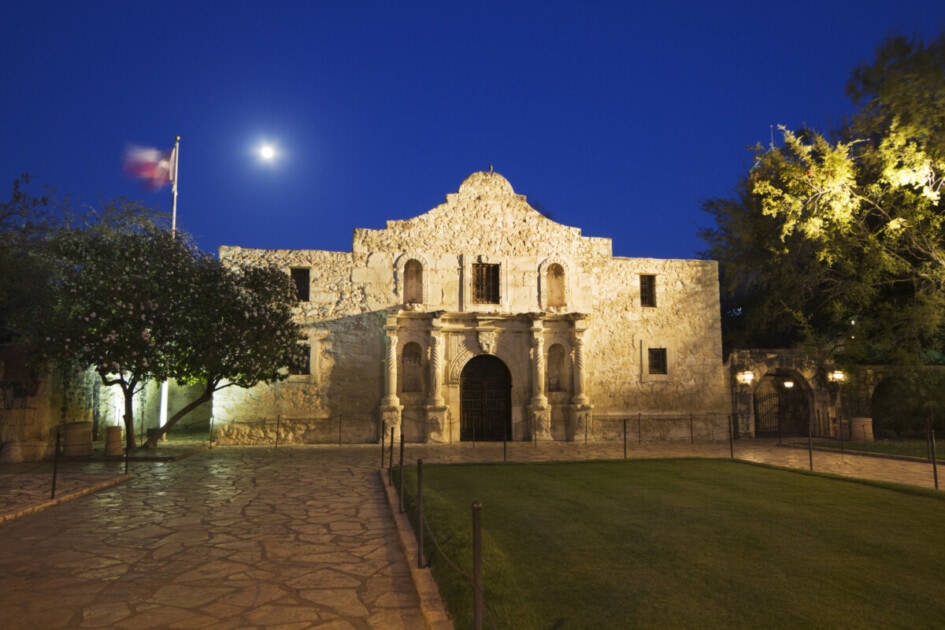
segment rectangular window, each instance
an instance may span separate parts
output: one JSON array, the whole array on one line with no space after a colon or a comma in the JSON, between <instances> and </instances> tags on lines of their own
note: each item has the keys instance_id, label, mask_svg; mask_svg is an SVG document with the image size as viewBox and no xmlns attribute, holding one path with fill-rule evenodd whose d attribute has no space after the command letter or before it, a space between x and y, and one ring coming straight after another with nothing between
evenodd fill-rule
<instances>
[{"instance_id":1,"label":"rectangular window","mask_svg":"<svg viewBox=\"0 0 945 630\"><path fill-rule=\"evenodd\" d=\"M667 352L666 348L648 348L648 372L652 375L668 375Z\"/></svg>"},{"instance_id":2,"label":"rectangular window","mask_svg":"<svg viewBox=\"0 0 945 630\"><path fill-rule=\"evenodd\" d=\"M644 275L640 274L640 290L641 306L646 307L656 307L656 275Z\"/></svg>"},{"instance_id":3,"label":"rectangular window","mask_svg":"<svg viewBox=\"0 0 945 630\"><path fill-rule=\"evenodd\" d=\"M480 304L500 304L499 285L499 274L500 266L497 264L473 264L473 302Z\"/></svg>"},{"instance_id":4,"label":"rectangular window","mask_svg":"<svg viewBox=\"0 0 945 630\"><path fill-rule=\"evenodd\" d=\"M289 366L289 375L311 375L311 346L308 344L300 344L301 351L293 358L297 359Z\"/></svg>"},{"instance_id":5,"label":"rectangular window","mask_svg":"<svg viewBox=\"0 0 945 630\"><path fill-rule=\"evenodd\" d=\"M307 268L291 268L291 276L296 288L297 297L301 301L309 301L310 293L310 270Z\"/></svg>"}]
</instances>

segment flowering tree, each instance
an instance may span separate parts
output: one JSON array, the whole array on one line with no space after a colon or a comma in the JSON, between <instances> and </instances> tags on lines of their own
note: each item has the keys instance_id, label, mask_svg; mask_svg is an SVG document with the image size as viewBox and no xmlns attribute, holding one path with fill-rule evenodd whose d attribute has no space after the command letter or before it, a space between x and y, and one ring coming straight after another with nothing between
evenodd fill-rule
<instances>
[{"instance_id":1,"label":"flowering tree","mask_svg":"<svg viewBox=\"0 0 945 630\"><path fill-rule=\"evenodd\" d=\"M108 205L103 213L67 221L49 237L45 265L55 270L47 287L53 308L27 325L27 338L36 356L44 361L95 370L104 385L119 387L123 393L127 448L136 447L133 417L133 398L148 381L174 379L181 383L204 385L203 393L171 418L154 440L186 414L211 399L214 391L233 384L246 387L283 378L301 351L299 326L293 320L294 293L287 273L271 268L240 269L223 266L216 258L197 249L185 233L172 234L146 207L119 200Z\"/></svg>"},{"instance_id":2,"label":"flowering tree","mask_svg":"<svg viewBox=\"0 0 945 630\"><path fill-rule=\"evenodd\" d=\"M203 386L203 393L174 414L165 425L150 437L149 445L153 447L157 440L179 420L201 405L211 400L214 392L228 386L252 387L258 383L279 381L287 376L286 366L299 364L303 359L302 331L294 319L293 310L297 303L295 288L285 271L274 267L251 267L225 266L216 259L206 256L197 260L188 287L187 297L179 313L180 322L171 333L173 356L169 372L181 384L198 384Z\"/></svg>"},{"instance_id":3,"label":"flowering tree","mask_svg":"<svg viewBox=\"0 0 945 630\"><path fill-rule=\"evenodd\" d=\"M133 398L151 378L165 378L171 368L174 349L170 334L182 302L181 288L185 286L195 249L183 239L176 239L166 230L151 220L147 210L135 204L117 202L92 224L66 225L52 235L46 264L57 269L48 288L53 297L53 307L46 317L32 321L28 340L37 356L46 361L96 371L104 385L120 387L124 398L124 420L128 448L134 447Z\"/></svg>"}]
</instances>

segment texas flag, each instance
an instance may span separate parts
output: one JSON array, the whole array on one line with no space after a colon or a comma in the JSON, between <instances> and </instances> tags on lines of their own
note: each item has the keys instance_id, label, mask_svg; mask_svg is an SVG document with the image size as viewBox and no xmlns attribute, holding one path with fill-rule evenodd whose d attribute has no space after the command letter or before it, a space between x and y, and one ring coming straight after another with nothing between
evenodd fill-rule
<instances>
[{"instance_id":1,"label":"texas flag","mask_svg":"<svg viewBox=\"0 0 945 630\"><path fill-rule=\"evenodd\" d=\"M126 151L124 162L126 173L143 181L146 187L151 190L158 190L168 183L176 184L176 148L169 151L161 151L154 148L132 146Z\"/></svg>"}]
</instances>

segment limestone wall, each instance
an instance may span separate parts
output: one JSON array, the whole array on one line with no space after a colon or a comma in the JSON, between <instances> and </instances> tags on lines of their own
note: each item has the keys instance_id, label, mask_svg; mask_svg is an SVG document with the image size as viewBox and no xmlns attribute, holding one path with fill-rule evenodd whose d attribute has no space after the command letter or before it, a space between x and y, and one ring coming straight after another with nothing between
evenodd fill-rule
<instances>
[{"instance_id":1,"label":"limestone wall","mask_svg":"<svg viewBox=\"0 0 945 630\"><path fill-rule=\"evenodd\" d=\"M378 433L364 427L380 421L379 409L385 401L386 341L392 334L399 363L406 343L420 346L424 386L420 392L403 391L402 374L396 375L392 393L401 407L404 436L421 442L435 433L443 442L457 438L460 409L459 369L477 353L488 352L502 359L513 375L513 439L528 439L535 427L529 408L547 409L551 438L576 439L572 405L584 396L601 422L635 414L683 416L700 413L723 425L730 407L726 374L723 369L717 265L712 261L612 258L610 239L584 237L578 228L561 225L537 213L499 174L474 172L443 204L413 219L388 222L386 230L355 229L352 252L265 250L221 247L222 260L310 270L309 301L300 303L298 315L309 331L312 373L250 390L228 389L214 397L214 416L223 437L234 441L275 440L285 421L288 440L323 440L335 430L342 441L375 440ZM535 366L534 344L545 354L555 343L566 352L567 383L559 391L544 393L543 371ZM499 301L482 305L473 299L472 270L478 264L499 265ZM442 335L445 349L438 386L430 383L434 335ZM656 307L641 305L640 274L656 276ZM422 267L421 299L409 298L407 264ZM647 364L650 348L666 351L666 374L651 374ZM584 393L576 391L577 345L583 344ZM564 273L561 288L552 288L551 267ZM481 332L494 340L494 348L483 348ZM438 405L444 409L430 417L429 408Z\"/></svg>"}]
</instances>

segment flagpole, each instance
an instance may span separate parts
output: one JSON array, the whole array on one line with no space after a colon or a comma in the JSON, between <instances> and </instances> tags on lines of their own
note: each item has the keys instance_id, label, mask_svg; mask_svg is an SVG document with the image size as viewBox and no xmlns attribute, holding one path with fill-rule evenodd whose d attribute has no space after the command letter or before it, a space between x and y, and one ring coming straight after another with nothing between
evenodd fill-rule
<instances>
[{"instance_id":1,"label":"flagpole","mask_svg":"<svg viewBox=\"0 0 945 630\"><path fill-rule=\"evenodd\" d=\"M169 176L172 184L172 238L176 238L176 225L177 203L178 188L177 183L178 178L179 148L180 136L176 136L175 145L172 154L172 163L170 166ZM168 380L163 380L161 386L160 399L159 428L163 428L167 422L168 408Z\"/></svg>"},{"instance_id":2,"label":"flagpole","mask_svg":"<svg viewBox=\"0 0 945 630\"><path fill-rule=\"evenodd\" d=\"M175 145L173 152L173 163L171 166L171 172L170 174L172 186L172 234L176 235L176 224L177 202L178 189L177 182L178 178L179 148L180 136L176 136Z\"/></svg>"}]
</instances>

